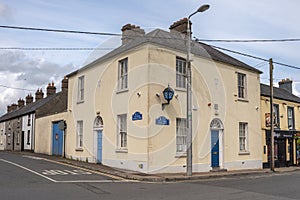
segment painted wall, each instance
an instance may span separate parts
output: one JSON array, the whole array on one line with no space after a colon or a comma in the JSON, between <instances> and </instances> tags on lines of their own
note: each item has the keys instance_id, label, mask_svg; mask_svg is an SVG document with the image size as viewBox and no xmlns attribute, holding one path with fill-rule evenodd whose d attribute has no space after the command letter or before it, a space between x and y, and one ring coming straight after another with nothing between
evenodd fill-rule
<instances>
[{"instance_id":1,"label":"painted wall","mask_svg":"<svg viewBox=\"0 0 300 200\"><path fill-rule=\"evenodd\" d=\"M24 150L34 150L34 144L33 146L34 140L34 134L35 128L34 130L35 115L34 113L30 113L32 114L24 115L22 118L22 132L24 132L24 137L22 138L23 142L22 140L24 146Z\"/></svg>"},{"instance_id":2,"label":"painted wall","mask_svg":"<svg viewBox=\"0 0 300 200\"><path fill-rule=\"evenodd\" d=\"M176 56L185 57L185 54L151 45L145 45L105 62L98 63L93 67L80 71L69 79L68 109L70 114L68 121L68 136L66 154L70 158L91 162L95 162L95 133L93 129L93 124L97 115L101 116L104 122L103 137L103 164L150 173L165 172L184 172L186 158L182 155L176 155L176 118L186 118L186 91L176 88ZM224 130L220 131L221 143L220 153L221 157L220 167L228 170L262 168L261 155L262 150L261 133L261 115L258 109L260 102L260 96L259 74L194 56L193 64L193 155L194 171L209 171L211 167L210 122L217 117L223 122ZM118 114L127 114L128 148L123 150L117 148L117 118ZM118 61L128 57L129 76L129 84L128 91L117 92ZM239 122L248 122L248 152L239 153ZM247 99L242 101L237 98L237 72L247 74ZM176 97L162 110L163 97L162 91L169 84L175 91ZM76 124L78 120L83 120L83 148L76 148ZM77 103L78 77L85 75L84 102ZM171 121L169 126L156 125L154 120L161 116L165 116ZM143 114L143 119L139 121L132 121L130 116L137 111ZM160 93L160 97L156 97L156 93Z\"/></svg>"},{"instance_id":3,"label":"painted wall","mask_svg":"<svg viewBox=\"0 0 300 200\"><path fill-rule=\"evenodd\" d=\"M5 150L6 146L6 135L5 126L5 122L1 122L0 125L0 150Z\"/></svg>"},{"instance_id":4,"label":"painted wall","mask_svg":"<svg viewBox=\"0 0 300 200\"><path fill-rule=\"evenodd\" d=\"M35 152L50 155L52 155L52 136L53 138L52 131L52 122L54 122L68 119L68 112L63 112L65 113L61 113L40 118L35 119L35 133L36 131L35 140ZM68 129L66 129L65 133L67 138L68 136Z\"/></svg>"}]
</instances>

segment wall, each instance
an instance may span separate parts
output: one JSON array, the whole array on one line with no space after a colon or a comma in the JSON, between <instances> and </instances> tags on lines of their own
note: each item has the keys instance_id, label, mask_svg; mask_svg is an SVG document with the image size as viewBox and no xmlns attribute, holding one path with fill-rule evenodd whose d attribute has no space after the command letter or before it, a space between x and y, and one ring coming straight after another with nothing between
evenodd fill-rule
<instances>
[{"instance_id":1,"label":"wall","mask_svg":"<svg viewBox=\"0 0 300 200\"><path fill-rule=\"evenodd\" d=\"M35 148L34 146L35 150L36 153L40 153L50 155L52 154L52 122L60 121L63 120L67 120L69 115L67 112L63 112L58 114L46 116L46 117L37 118L35 121ZM66 129L65 133L67 138L68 134L68 129Z\"/></svg>"}]
</instances>

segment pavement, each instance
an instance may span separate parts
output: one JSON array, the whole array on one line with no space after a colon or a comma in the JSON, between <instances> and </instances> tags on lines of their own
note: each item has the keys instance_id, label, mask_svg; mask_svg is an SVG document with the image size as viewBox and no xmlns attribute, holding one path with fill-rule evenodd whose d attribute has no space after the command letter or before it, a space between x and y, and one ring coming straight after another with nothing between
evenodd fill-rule
<instances>
[{"instance_id":1,"label":"pavement","mask_svg":"<svg viewBox=\"0 0 300 200\"><path fill-rule=\"evenodd\" d=\"M229 177L239 176L254 175L259 175L277 173L284 173L289 172L300 171L300 167L295 166L279 168L275 168L274 172L269 169L242 170L228 171L203 172L199 173L195 173L194 172L192 176L188 176L184 173L169 173L151 174L147 174L139 172L109 167L104 165L68 159L60 157L42 154L33 153L29 152L18 152L21 154L38 157L54 161L61 163L67 164L85 169L96 171L106 174L126 179L131 180L141 181L148 182L172 182L181 181L196 180L216 178Z\"/></svg>"}]
</instances>

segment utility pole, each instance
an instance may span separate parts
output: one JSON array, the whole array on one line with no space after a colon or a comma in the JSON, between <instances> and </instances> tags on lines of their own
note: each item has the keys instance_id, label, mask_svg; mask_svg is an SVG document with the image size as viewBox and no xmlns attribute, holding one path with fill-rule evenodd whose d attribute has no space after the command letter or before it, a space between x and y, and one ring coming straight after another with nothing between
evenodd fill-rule
<instances>
[{"instance_id":1,"label":"utility pole","mask_svg":"<svg viewBox=\"0 0 300 200\"><path fill-rule=\"evenodd\" d=\"M274 67L273 66L273 62L272 57L270 60L269 58L270 72L270 134L271 140L270 163L270 170L274 172L275 170L274 153L274 130L273 107L273 71Z\"/></svg>"},{"instance_id":2,"label":"utility pole","mask_svg":"<svg viewBox=\"0 0 300 200\"><path fill-rule=\"evenodd\" d=\"M187 153L187 157L186 161L187 167L187 176L192 176L192 126L192 90L191 92L192 84L192 79L191 58L191 26L190 19L191 17L199 12L203 12L207 10L210 6L206 4L201 6L193 13L188 16L187 21L187 126Z\"/></svg>"}]
</instances>

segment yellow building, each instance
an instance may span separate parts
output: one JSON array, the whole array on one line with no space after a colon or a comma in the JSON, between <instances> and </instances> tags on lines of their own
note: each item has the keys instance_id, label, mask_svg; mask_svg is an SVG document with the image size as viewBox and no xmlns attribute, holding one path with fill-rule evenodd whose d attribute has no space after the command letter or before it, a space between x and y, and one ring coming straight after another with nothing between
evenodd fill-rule
<instances>
[{"instance_id":1,"label":"yellow building","mask_svg":"<svg viewBox=\"0 0 300 200\"><path fill-rule=\"evenodd\" d=\"M300 98L292 94L292 81L288 79L285 79L279 82L279 88L274 87L273 101L274 125L274 151L275 167L284 167L298 164L297 163L297 155L296 150L297 146L296 144L297 136L300 132L300 125L299 121L300 117ZM270 167L270 153L271 149L270 147L271 143L270 130L270 87L267 85L261 84L261 108L262 130L263 152L263 167Z\"/></svg>"},{"instance_id":2,"label":"yellow building","mask_svg":"<svg viewBox=\"0 0 300 200\"><path fill-rule=\"evenodd\" d=\"M157 29L147 34L139 27L130 24L123 26L122 45L109 53L69 75L68 110L65 153L68 158L91 162L101 163L105 165L149 173L172 172L186 172L186 76L186 46L187 36L176 31L185 29L187 20L184 19L173 24L170 32ZM203 43L193 42L192 47L193 60L192 64L193 120L193 172L204 172L212 170L224 170L257 169L262 168L262 158L261 117L259 109L260 101L260 71L225 54ZM169 103L164 99L163 92L168 86L174 90L174 97Z\"/></svg>"}]
</instances>

